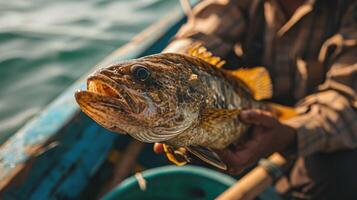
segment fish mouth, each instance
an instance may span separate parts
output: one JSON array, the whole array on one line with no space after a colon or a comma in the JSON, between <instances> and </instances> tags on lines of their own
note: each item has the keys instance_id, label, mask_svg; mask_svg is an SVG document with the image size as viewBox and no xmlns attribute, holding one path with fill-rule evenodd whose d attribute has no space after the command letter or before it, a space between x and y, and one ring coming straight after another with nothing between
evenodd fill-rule
<instances>
[{"instance_id":1,"label":"fish mouth","mask_svg":"<svg viewBox=\"0 0 357 200\"><path fill-rule=\"evenodd\" d=\"M86 108L91 107L95 109L100 110L103 112L108 112L111 110L117 111L122 114L128 114L132 113L137 114L141 113L145 111L147 107L143 96L136 91L127 87L124 80L115 81L109 77L105 75L101 74L97 74L90 76L87 80L87 90L79 91L75 92L75 97L81 108ZM102 109L106 107L111 109L109 110Z\"/></svg>"}]
</instances>

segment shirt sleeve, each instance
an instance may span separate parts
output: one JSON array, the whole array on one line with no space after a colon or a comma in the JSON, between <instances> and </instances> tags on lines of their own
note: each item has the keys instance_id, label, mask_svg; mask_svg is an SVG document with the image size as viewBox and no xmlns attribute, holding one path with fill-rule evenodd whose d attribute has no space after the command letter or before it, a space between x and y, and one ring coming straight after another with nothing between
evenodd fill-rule
<instances>
[{"instance_id":1,"label":"shirt sleeve","mask_svg":"<svg viewBox=\"0 0 357 200\"><path fill-rule=\"evenodd\" d=\"M342 21L340 31L325 42L321 49L319 58L320 62L328 66L328 70L325 82L319 86L317 92L305 98L298 104L296 109L301 115L284 122L293 127L297 130L297 142L298 154L304 156L312 154L316 152L328 152L346 149L357 148L357 96L356 92L357 86L357 20L356 16L357 12L357 5L355 4L348 9Z\"/></svg>"},{"instance_id":2,"label":"shirt sleeve","mask_svg":"<svg viewBox=\"0 0 357 200\"><path fill-rule=\"evenodd\" d=\"M192 9L192 15L188 18L188 22L180 29L175 38L164 51L177 52L184 52L191 42L200 41L205 47L216 55L224 58L233 48L236 42L240 40L244 36L244 32L247 21L247 9L250 4L250 0L204 0Z\"/></svg>"}]
</instances>

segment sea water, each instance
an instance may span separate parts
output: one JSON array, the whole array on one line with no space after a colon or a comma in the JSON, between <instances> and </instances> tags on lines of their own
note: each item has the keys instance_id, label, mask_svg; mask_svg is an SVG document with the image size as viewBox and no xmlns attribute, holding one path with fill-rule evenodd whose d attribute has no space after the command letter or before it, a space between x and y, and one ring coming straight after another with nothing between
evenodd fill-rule
<instances>
[{"instance_id":1,"label":"sea water","mask_svg":"<svg viewBox=\"0 0 357 200\"><path fill-rule=\"evenodd\" d=\"M12 0L10 1L0 1L0 144L13 134L31 118L37 114L48 104L65 89L107 55L114 50L127 42L138 33L167 13L168 10L179 3L178 0L61 0L54 1L42 0Z\"/></svg>"}]
</instances>

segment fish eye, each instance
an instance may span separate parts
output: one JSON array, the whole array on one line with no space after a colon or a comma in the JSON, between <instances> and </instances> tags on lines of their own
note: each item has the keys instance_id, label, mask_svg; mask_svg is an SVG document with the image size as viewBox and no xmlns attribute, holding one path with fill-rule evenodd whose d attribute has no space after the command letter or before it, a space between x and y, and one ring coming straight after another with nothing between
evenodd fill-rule
<instances>
[{"instance_id":1,"label":"fish eye","mask_svg":"<svg viewBox=\"0 0 357 200\"><path fill-rule=\"evenodd\" d=\"M131 72L135 78L136 79L141 81L145 81L149 79L151 74L149 70L149 68L148 70L145 66L139 65L136 65L132 66L130 70L131 70Z\"/></svg>"}]
</instances>

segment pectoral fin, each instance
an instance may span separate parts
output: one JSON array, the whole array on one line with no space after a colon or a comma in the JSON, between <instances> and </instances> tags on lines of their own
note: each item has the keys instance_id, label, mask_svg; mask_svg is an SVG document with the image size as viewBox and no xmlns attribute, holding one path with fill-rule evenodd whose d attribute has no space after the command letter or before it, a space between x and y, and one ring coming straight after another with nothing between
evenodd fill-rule
<instances>
[{"instance_id":1,"label":"pectoral fin","mask_svg":"<svg viewBox=\"0 0 357 200\"><path fill-rule=\"evenodd\" d=\"M222 161L216 153L208 148L196 146L184 147L182 147L175 149L168 145L164 144L163 147L168 160L179 166L182 166L186 164L192 160L188 157L188 152L192 154L194 156L206 163L223 170L226 170L227 168L226 164L222 162Z\"/></svg>"},{"instance_id":2,"label":"pectoral fin","mask_svg":"<svg viewBox=\"0 0 357 200\"><path fill-rule=\"evenodd\" d=\"M189 146L191 147L186 147L186 148L189 152L203 161L211 165L223 170L226 170L227 168L226 164L224 163L216 153L208 148L196 146Z\"/></svg>"},{"instance_id":3,"label":"pectoral fin","mask_svg":"<svg viewBox=\"0 0 357 200\"><path fill-rule=\"evenodd\" d=\"M186 149L181 147L182 148L175 149L168 145L164 144L163 143L163 148L167 158L168 158L168 160L175 164L175 165L180 166L186 165L189 160L189 159L186 154Z\"/></svg>"}]
</instances>

